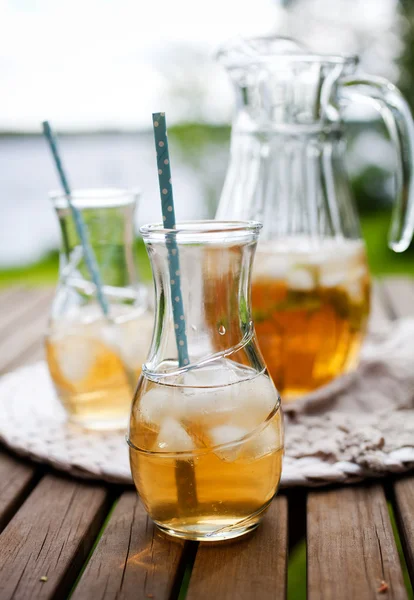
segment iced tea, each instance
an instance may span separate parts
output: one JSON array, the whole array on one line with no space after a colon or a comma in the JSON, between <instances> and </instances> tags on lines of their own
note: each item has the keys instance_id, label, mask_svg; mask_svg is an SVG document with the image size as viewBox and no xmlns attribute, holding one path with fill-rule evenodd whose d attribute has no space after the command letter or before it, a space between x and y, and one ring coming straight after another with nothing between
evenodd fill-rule
<instances>
[{"instance_id":1,"label":"iced tea","mask_svg":"<svg viewBox=\"0 0 414 600\"><path fill-rule=\"evenodd\" d=\"M264 373L257 374L251 369L223 359L210 366L191 371L167 384L161 379L157 382L143 378L138 389L132 412L130 426L130 457L133 479L146 509L151 517L160 528L173 535L185 538L205 540L218 540L236 537L256 527L277 490L281 475L283 448L282 422L277 393L269 377Z\"/></svg>"},{"instance_id":2,"label":"iced tea","mask_svg":"<svg viewBox=\"0 0 414 600\"><path fill-rule=\"evenodd\" d=\"M305 238L290 238L277 242L259 245L255 259L252 284L252 297L253 317L260 347L270 373L283 399L288 401L315 389L355 366L365 331L369 311L370 283L364 246L362 242L354 240L324 240L316 243Z\"/></svg>"},{"instance_id":3,"label":"iced tea","mask_svg":"<svg viewBox=\"0 0 414 600\"><path fill-rule=\"evenodd\" d=\"M132 397L150 344L154 319L147 312L128 306L113 306L113 324L104 319L99 306L88 306L77 311L75 315L52 321L46 340L46 354L50 373L58 394L69 416L70 420L86 427L96 429L123 427L127 424Z\"/></svg>"}]
</instances>

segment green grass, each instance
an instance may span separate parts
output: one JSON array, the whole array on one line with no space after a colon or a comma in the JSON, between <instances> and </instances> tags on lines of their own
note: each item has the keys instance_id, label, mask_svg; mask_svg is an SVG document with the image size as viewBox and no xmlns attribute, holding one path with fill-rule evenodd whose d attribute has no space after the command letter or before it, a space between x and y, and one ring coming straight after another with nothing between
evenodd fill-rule
<instances>
[{"instance_id":1,"label":"green grass","mask_svg":"<svg viewBox=\"0 0 414 600\"><path fill-rule=\"evenodd\" d=\"M381 211L381 212L363 216L361 220L362 233L366 241L368 258L372 274L377 276L382 275L398 274L414 276L414 256L413 247L404 253L398 254L388 249L387 244L388 232L390 220L390 215L389 211Z\"/></svg>"},{"instance_id":2,"label":"green grass","mask_svg":"<svg viewBox=\"0 0 414 600\"><path fill-rule=\"evenodd\" d=\"M414 276L414 253L411 249L405 253L396 254L387 248L387 239L390 216L388 210L361 217L362 231L367 244L368 258L372 274L376 276L394 274L409 275ZM58 276L58 252L51 252L41 260L33 264L16 268L0 270L0 287L15 284L40 285L51 285L56 283ZM142 239L138 239L135 246L137 261L141 279L145 281L151 281L151 270Z\"/></svg>"},{"instance_id":3,"label":"green grass","mask_svg":"<svg viewBox=\"0 0 414 600\"><path fill-rule=\"evenodd\" d=\"M288 571L288 591L287 596L288 600L306 600L307 579L306 572L306 541L304 540L296 545L291 551L289 556Z\"/></svg>"},{"instance_id":4,"label":"green grass","mask_svg":"<svg viewBox=\"0 0 414 600\"><path fill-rule=\"evenodd\" d=\"M52 284L56 282L58 271L58 252L51 252L41 260L35 263L30 265L7 269L0 269L0 286L6 286L15 284L40 285Z\"/></svg>"},{"instance_id":5,"label":"green grass","mask_svg":"<svg viewBox=\"0 0 414 600\"><path fill-rule=\"evenodd\" d=\"M30 265L7 269L0 269L0 287L5 287L11 285L23 284L28 285L53 285L57 282L58 278L59 259L58 252L54 251L47 254L42 260ZM151 271L149 262L142 239L137 239L135 246L135 251L140 278L144 281L151 281Z\"/></svg>"},{"instance_id":6,"label":"green grass","mask_svg":"<svg viewBox=\"0 0 414 600\"><path fill-rule=\"evenodd\" d=\"M408 598L408 600L414 600L414 595L413 588L411 585L410 579L406 563L400 538L396 522L393 508L391 502L388 501L388 510L392 526L394 537L396 544L400 560L403 573L405 587L406 587Z\"/></svg>"},{"instance_id":7,"label":"green grass","mask_svg":"<svg viewBox=\"0 0 414 600\"><path fill-rule=\"evenodd\" d=\"M74 592L88 565L89 562L98 545L99 542L103 535L105 530L116 507L120 498L116 497L113 501L96 537L93 544L83 565L68 595L68 600L70 599Z\"/></svg>"}]
</instances>

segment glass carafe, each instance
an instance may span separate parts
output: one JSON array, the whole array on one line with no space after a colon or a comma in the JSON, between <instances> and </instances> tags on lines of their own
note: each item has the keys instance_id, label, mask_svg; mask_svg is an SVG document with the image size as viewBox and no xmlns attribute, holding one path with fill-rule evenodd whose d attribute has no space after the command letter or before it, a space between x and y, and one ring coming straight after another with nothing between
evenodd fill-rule
<instances>
[{"instance_id":1,"label":"glass carafe","mask_svg":"<svg viewBox=\"0 0 414 600\"><path fill-rule=\"evenodd\" d=\"M237 537L256 527L274 495L280 482L283 448L282 425L278 394L268 374L257 346L250 308L250 271L260 225L256 223L202 221L178 224L176 230L166 230L159 226L147 226L141 229L151 262L155 286L156 300L155 330L151 349L138 386L132 407L129 435L131 470L136 487L149 515L162 530L174 536L190 539L213 541ZM180 278L183 313L179 318L185 321L188 355L185 366L179 366L172 306L180 297L171 297L171 279ZM171 274L168 255L171 240L170 251L179 253L180 268Z\"/></svg>"},{"instance_id":2,"label":"glass carafe","mask_svg":"<svg viewBox=\"0 0 414 600\"><path fill-rule=\"evenodd\" d=\"M98 301L95 286L91 279L72 215L65 194L51 194L60 225L61 243L59 280L52 306L46 341L46 351L49 370L57 392L72 422L88 428L107 429L127 426L129 410L134 390L150 345L153 327L153 316L148 307L147 289L139 281L133 252L134 234L134 217L137 195L131 191L115 189L75 190L72 195L72 202L81 213L88 233L89 243L97 262L104 295L109 306L109 316L105 317Z\"/></svg>"},{"instance_id":3,"label":"glass carafe","mask_svg":"<svg viewBox=\"0 0 414 600\"><path fill-rule=\"evenodd\" d=\"M216 219L255 219L263 222L263 231L256 255L252 284L252 307L259 344L270 372L284 400L293 399L322 385L356 365L369 311L370 283L364 245L343 161L343 109L353 102L362 101L373 103L380 110L395 146L398 160L396 201L390 233L390 245L397 251L405 250L411 240L414 222L412 177L414 126L408 106L397 89L384 79L355 74L357 60L353 57L306 54L291 42L268 39L256 39L223 48L218 56L227 68L236 90L237 106L232 128L230 161Z\"/></svg>"}]
</instances>

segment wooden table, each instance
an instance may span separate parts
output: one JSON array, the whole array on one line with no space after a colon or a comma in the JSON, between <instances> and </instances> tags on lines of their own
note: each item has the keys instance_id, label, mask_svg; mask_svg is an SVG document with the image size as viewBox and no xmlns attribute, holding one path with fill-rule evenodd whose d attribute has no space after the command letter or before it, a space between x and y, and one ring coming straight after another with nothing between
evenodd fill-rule
<instances>
[{"instance_id":1,"label":"wooden table","mask_svg":"<svg viewBox=\"0 0 414 600\"><path fill-rule=\"evenodd\" d=\"M251 537L232 544L215 546L171 541L158 532L151 523L132 489L71 479L49 469L17 458L4 449L0 450L0 599L62 599L71 595L71 599L157 599L220 600L283 599L287 593L287 570L289 555L298 539L305 538L307 546L307 597L311 599L360 600L382 598L403 600L409 597L403 579L403 573L390 518L390 509L395 515L409 573L414 580L414 476L383 479L355 486L281 492L272 504L263 524ZM0 292L0 372L5 372L42 357L42 335L52 294L50 290L13 288ZM414 314L414 284L403 278L376 283L373 312L374 320Z\"/></svg>"}]
</instances>

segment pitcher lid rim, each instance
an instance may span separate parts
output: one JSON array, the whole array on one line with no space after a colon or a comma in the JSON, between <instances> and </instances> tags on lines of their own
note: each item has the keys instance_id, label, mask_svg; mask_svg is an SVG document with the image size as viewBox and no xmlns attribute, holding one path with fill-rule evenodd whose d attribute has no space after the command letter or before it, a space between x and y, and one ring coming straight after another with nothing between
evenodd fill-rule
<instances>
[{"instance_id":1,"label":"pitcher lid rim","mask_svg":"<svg viewBox=\"0 0 414 600\"><path fill-rule=\"evenodd\" d=\"M267 63L278 61L286 63L300 62L305 63L314 63L334 65L358 64L358 56L354 54L331 54L303 52L297 53L286 53L280 52L263 54L259 56L240 56L233 59L225 56L227 51L225 48L218 50L217 56L218 60L224 64L224 66L230 69L248 66L262 65Z\"/></svg>"}]
</instances>

